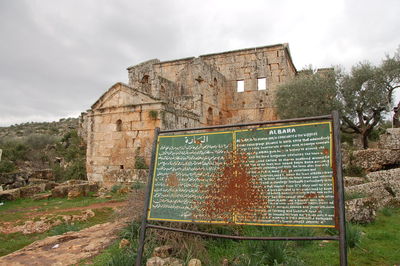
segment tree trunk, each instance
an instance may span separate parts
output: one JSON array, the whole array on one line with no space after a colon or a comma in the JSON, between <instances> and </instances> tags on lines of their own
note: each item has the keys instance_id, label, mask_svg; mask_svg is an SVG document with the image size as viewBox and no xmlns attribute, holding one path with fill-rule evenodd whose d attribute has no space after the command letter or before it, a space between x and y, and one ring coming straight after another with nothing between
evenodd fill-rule
<instances>
[{"instance_id":1,"label":"tree trunk","mask_svg":"<svg viewBox=\"0 0 400 266\"><path fill-rule=\"evenodd\" d=\"M368 134L369 136L368 132L363 132L362 135L362 144L364 149L368 149L368 144L369 146L368 139Z\"/></svg>"}]
</instances>

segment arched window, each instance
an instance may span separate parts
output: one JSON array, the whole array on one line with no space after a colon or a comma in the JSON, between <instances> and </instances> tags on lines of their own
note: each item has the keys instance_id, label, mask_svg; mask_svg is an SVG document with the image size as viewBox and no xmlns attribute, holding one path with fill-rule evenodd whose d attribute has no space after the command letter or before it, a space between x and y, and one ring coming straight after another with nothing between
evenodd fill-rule
<instances>
[{"instance_id":1,"label":"arched window","mask_svg":"<svg viewBox=\"0 0 400 266\"><path fill-rule=\"evenodd\" d=\"M141 81L141 83L146 84L150 83L149 82L149 75L144 75Z\"/></svg>"},{"instance_id":2,"label":"arched window","mask_svg":"<svg viewBox=\"0 0 400 266\"><path fill-rule=\"evenodd\" d=\"M161 94L165 94L165 87L162 85L161 84L160 91Z\"/></svg>"},{"instance_id":3,"label":"arched window","mask_svg":"<svg viewBox=\"0 0 400 266\"><path fill-rule=\"evenodd\" d=\"M214 88L217 88L218 84L218 82L216 78L214 78L213 83Z\"/></svg>"},{"instance_id":4,"label":"arched window","mask_svg":"<svg viewBox=\"0 0 400 266\"><path fill-rule=\"evenodd\" d=\"M122 129L122 120L120 119L116 121L116 131L121 131Z\"/></svg>"}]
</instances>

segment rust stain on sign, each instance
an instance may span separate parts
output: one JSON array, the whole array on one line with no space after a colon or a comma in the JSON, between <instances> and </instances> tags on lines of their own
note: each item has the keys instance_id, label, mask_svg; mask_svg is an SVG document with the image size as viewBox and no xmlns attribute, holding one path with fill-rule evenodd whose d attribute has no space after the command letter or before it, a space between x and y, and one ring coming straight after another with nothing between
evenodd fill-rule
<instances>
[{"instance_id":1,"label":"rust stain on sign","mask_svg":"<svg viewBox=\"0 0 400 266\"><path fill-rule=\"evenodd\" d=\"M248 162L248 155L238 150L226 152L224 159L216 171L212 174L211 179L209 184L204 186L199 186L199 191L204 197L204 201L197 202L200 206L201 215L204 215L207 220L217 220L221 219L227 222L233 222L256 221L262 218L266 219L268 212L268 200L266 195L267 189L262 185L257 177L250 174L250 170L251 166Z\"/></svg>"},{"instance_id":2,"label":"rust stain on sign","mask_svg":"<svg viewBox=\"0 0 400 266\"><path fill-rule=\"evenodd\" d=\"M166 185L170 187L177 187L179 185L179 181L177 177L176 173L173 173L169 174L166 180Z\"/></svg>"}]
</instances>

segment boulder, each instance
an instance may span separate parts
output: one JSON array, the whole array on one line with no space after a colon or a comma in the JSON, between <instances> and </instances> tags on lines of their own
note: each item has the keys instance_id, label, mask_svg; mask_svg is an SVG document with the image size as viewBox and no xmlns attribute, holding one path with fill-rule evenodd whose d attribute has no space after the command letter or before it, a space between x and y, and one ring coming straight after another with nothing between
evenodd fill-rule
<instances>
[{"instance_id":1,"label":"boulder","mask_svg":"<svg viewBox=\"0 0 400 266\"><path fill-rule=\"evenodd\" d=\"M22 187L26 186L27 183L25 179L23 178L25 177L20 176L16 176L13 183L11 184L6 185L5 187L8 189L13 189Z\"/></svg>"},{"instance_id":2,"label":"boulder","mask_svg":"<svg viewBox=\"0 0 400 266\"><path fill-rule=\"evenodd\" d=\"M35 185L23 187L20 188L20 197L23 198L29 198L39 193L44 192L45 187L43 183L42 185Z\"/></svg>"},{"instance_id":3,"label":"boulder","mask_svg":"<svg viewBox=\"0 0 400 266\"><path fill-rule=\"evenodd\" d=\"M165 258L164 259L159 257L153 257L147 260L149 261L146 262L146 266L183 266L183 262L181 260L174 258L171 257Z\"/></svg>"},{"instance_id":4,"label":"boulder","mask_svg":"<svg viewBox=\"0 0 400 266\"><path fill-rule=\"evenodd\" d=\"M364 224L370 223L371 222L375 219L376 215L376 211L378 207L377 201L376 199L371 197L366 197L368 198L361 198L350 200L345 202L346 220L350 222Z\"/></svg>"},{"instance_id":5,"label":"boulder","mask_svg":"<svg viewBox=\"0 0 400 266\"><path fill-rule=\"evenodd\" d=\"M173 249L173 247L169 245L163 245L165 246L156 247L153 252L153 256L156 257L165 258L169 257L172 253Z\"/></svg>"},{"instance_id":6,"label":"boulder","mask_svg":"<svg viewBox=\"0 0 400 266\"><path fill-rule=\"evenodd\" d=\"M57 186L59 185L59 184L53 181L49 181L49 182L45 184L45 191L47 191L51 190Z\"/></svg>"},{"instance_id":7,"label":"boulder","mask_svg":"<svg viewBox=\"0 0 400 266\"><path fill-rule=\"evenodd\" d=\"M71 199L80 197L84 196L83 193L84 192L78 189L71 189L73 190L69 190L67 197L68 195L68 199Z\"/></svg>"},{"instance_id":8,"label":"boulder","mask_svg":"<svg viewBox=\"0 0 400 266\"><path fill-rule=\"evenodd\" d=\"M365 170L369 172L376 171L389 167L396 166L400 165L400 151L396 150L392 150L386 149L387 150L377 149L368 149L364 150L357 150L352 153L352 157L351 164L360 167Z\"/></svg>"},{"instance_id":9,"label":"boulder","mask_svg":"<svg viewBox=\"0 0 400 266\"><path fill-rule=\"evenodd\" d=\"M367 174L366 178L370 181L375 182L379 181L383 183L383 185L385 188L395 199L400 200L400 168L397 168L393 169L374 172Z\"/></svg>"},{"instance_id":10,"label":"boulder","mask_svg":"<svg viewBox=\"0 0 400 266\"><path fill-rule=\"evenodd\" d=\"M188 266L201 266L202 264L200 260L198 259L191 259L188 264Z\"/></svg>"},{"instance_id":11,"label":"boulder","mask_svg":"<svg viewBox=\"0 0 400 266\"><path fill-rule=\"evenodd\" d=\"M44 184L49 182L49 180L36 178L30 178L29 181L29 185L31 185Z\"/></svg>"},{"instance_id":12,"label":"boulder","mask_svg":"<svg viewBox=\"0 0 400 266\"><path fill-rule=\"evenodd\" d=\"M87 196L90 192L95 192L99 189L98 184L94 183L92 184L88 184L90 183L82 181L76 182L69 182L72 181L76 181L74 180L70 180L70 181L64 183L52 189L52 197L67 197L71 198L83 196Z\"/></svg>"},{"instance_id":13,"label":"boulder","mask_svg":"<svg viewBox=\"0 0 400 266\"><path fill-rule=\"evenodd\" d=\"M393 197L386 189L384 183L381 181L375 181L348 187L345 188L345 193L348 195L354 194L358 194L362 197L370 197L375 199L378 208L385 206L392 201Z\"/></svg>"},{"instance_id":14,"label":"boulder","mask_svg":"<svg viewBox=\"0 0 400 266\"><path fill-rule=\"evenodd\" d=\"M163 266L165 264L163 259L159 257L152 257L148 259L146 263L146 266Z\"/></svg>"},{"instance_id":15,"label":"boulder","mask_svg":"<svg viewBox=\"0 0 400 266\"><path fill-rule=\"evenodd\" d=\"M34 200L42 200L49 199L51 197L51 193L47 193L43 194L37 194L31 197Z\"/></svg>"},{"instance_id":16,"label":"boulder","mask_svg":"<svg viewBox=\"0 0 400 266\"><path fill-rule=\"evenodd\" d=\"M10 201L15 200L20 198L20 189L16 188L18 189L5 190L0 192L0 201Z\"/></svg>"},{"instance_id":17,"label":"boulder","mask_svg":"<svg viewBox=\"0 0 400 266\"><path fill-rule=\"evenodd\" d=\"M122 249L123 249L130 246L130 244L129 240L125 239L122 239L119 244L119 248Z\"/></svg>"},{"instance_id":18,"label":"boulder","mask_svg":"<svg viewBox=\"0 0 400 266\"><path fill-rule=\"evenodd\" d=\"M67 196L69 191L69 186L65 185L61 185L52 189L51 192L52 195L50 196L53 198L63 198Z\"/></svg>"},{"instance_id":19,"label":"boulder","mask_svg":"<svg viewBox=\"0 0 400 266\"><path fill-rule=\"evenodd\" d=\"M365 183L367 181L366 178L362 177L346 177L348 176L344 177L344 186L346 187L358 185Z\"/></svg>"}]
</instances>

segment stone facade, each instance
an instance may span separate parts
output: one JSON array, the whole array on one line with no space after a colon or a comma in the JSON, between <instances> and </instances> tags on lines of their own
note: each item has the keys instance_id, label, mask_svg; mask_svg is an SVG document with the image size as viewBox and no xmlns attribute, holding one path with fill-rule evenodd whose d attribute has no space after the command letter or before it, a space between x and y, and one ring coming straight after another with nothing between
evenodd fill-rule
<instances>
[{"instance_id":1,"label":"stone facade","mask_svg":"<svg viewBox=\"0 0 400 266\"><path fill-rule=\"evenodd\" d=\"M187 128L207 125L228 124L256 121L276 120L277 116L274 101L278 85L293 78L297 72L291 58L287 43L269 46L245 49L163 62L156 58L128 68L129 84L117 83L104 93L80 119L81 135L87 140L87 173L89 181L100 181L107 186L117 183L120 179L126 182L128 172L132 182L138 179L137 169L149 164L155 126L164 129Z\"/></svg>"}]
</instances>

